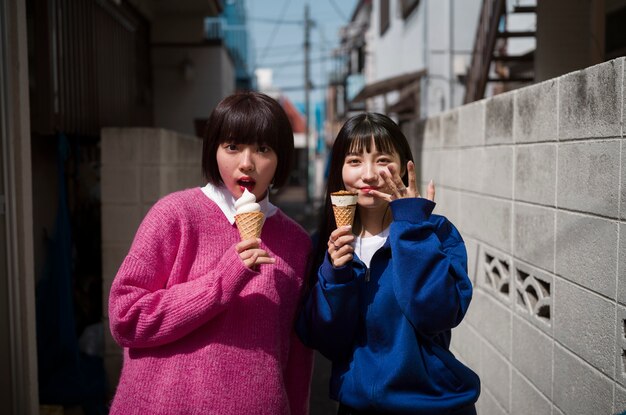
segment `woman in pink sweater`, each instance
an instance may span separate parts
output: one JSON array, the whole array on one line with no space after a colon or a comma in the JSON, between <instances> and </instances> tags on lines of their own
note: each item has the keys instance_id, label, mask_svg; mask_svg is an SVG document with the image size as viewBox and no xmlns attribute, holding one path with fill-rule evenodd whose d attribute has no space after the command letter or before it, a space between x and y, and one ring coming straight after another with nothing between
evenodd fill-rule
<instances>
[{"instance_id":1,"label":"woman in pink sweater","mask_svg":"<svg viewBox=\"0 0 626 415\"><path fill-rule=\"evenodd\" d=\"M194 188L171 194L158 201L145 217L112 285L109 301L109 318L113 337L124 349L124 363L118 387L110 410L110 414L269 414L307 414L313 352L303 346L294 333L294 319L302 291L311 241L304 230L268 201L269 186L282 186L287 180L293 153L293 133L285 113L275 100L260 93L244 92L227 97L212 111L204 140L202 165L208 184L202 188ZM241 241L234 220L234 202L246 189L255 195L265 216L261 238Z\"/></svg>"}]
</instances>

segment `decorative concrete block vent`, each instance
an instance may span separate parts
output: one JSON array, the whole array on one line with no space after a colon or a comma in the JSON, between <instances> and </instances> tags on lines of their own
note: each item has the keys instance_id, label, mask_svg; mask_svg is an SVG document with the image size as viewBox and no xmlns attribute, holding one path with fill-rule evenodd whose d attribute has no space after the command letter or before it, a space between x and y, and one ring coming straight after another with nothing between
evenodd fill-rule
<instances>
[{"instance_id":1,"label":"decorative concrete block vent","mask_svg":"<svg viewBox=\"0 0 626 415\"><path fill-rule=\"evenodd\" d=\"M481 254L479 258L482 263L482 277L479 284L485 288L491 293L496 294L495 297L508 302L509 298L511 285L510 270L510 259L503 259L504 255L497 253L481 244L480 249Z\"/></svg>"},{"instance_id":2,"label":"decorative concrete block vent","mask_svg":"<svg viewBox=\"0 0 626 415\"><path fill-rule=\"evenodd\" d=\"M551 306L552 302L551 291L552 284L551 279L529 268L520 269L520 265L516 264L515 269L515 276L516 298L517 309L524 313L529 314L531 318L549 326L551 325Z\"/></svg>"},{"instance_id":3,"label":"decorative concrete block vent","mask_svg":"<svg viewBox=\"0 0 626 415\"><path fill-rule=\"evenodd\" d=\"M552 277L547 274L516 261L511 265L511 259L506 255L483 245L479 245L479 256L481 263L481 269L479 281L479 285L484 288L496 298L507 303L515 302L517 310L531 320L540 322L544 327L551 327L552 289Z\"/></svg>"}]
</instances>

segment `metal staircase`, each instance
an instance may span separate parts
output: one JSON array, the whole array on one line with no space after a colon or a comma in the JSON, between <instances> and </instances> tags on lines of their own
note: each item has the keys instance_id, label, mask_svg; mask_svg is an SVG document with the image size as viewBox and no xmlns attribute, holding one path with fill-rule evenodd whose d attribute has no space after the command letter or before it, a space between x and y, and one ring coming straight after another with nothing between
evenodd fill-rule
<instances>
[{"instance_id":1,"label":"metal staircase","mask_svg":"<svg viewBox=\"0 0 626 415\"><path fill-rule=\"evenodd\" d=\"M507 46L509 39L535 37L537 32L528 30L522 31L507 31L507 20L508 14L519 14L536 13L536 6L520 5L516 3L507 14L507 0L483 0L471 62L466 79L466 89L464 103L469 103L484 98L487 82L512 83L526 83L534 81L534 51L521 55L508 55ZM506 90L503 86L500 90Z\"/></svg>"}]
</instances>

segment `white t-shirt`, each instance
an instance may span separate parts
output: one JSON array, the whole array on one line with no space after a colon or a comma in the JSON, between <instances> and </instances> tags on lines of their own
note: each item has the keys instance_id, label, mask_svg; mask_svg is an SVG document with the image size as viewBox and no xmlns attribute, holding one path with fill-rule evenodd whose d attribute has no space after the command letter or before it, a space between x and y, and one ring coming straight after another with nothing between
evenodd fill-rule
<instances>
[{"instance_id":1,"label":"white t-shirt","mask_svg":"<svg viewBox=\"0 0 626 415\"><path fill-rule=\"evenodd\" d=\"M369 268L371 260L376 251L378 251L385 243L389 234L389 226L379 234L364 238L356 235L354 250L357 256L363 261L365 265Z\"/></svg>"}]
</instances>

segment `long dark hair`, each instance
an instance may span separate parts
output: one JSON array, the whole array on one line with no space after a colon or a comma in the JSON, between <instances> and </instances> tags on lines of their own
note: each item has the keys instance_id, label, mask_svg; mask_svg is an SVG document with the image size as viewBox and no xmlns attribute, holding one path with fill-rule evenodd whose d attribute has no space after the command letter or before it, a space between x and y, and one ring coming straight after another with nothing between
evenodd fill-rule
<instances>
[{"instance_id":1,"label":"long dark hair","mask_svg":"<svg viewBox=\"0 0 626 415\"><path fill-rule=\"evenodd\" d=\"M397 153L400 159L400 166L403 170L402 181L407 184L407 175L406 166L408 161L413 159L410 147L406 138L397 124L387 116L377 113L362 113L348 119L339 132L331 150L329 174L325 195L325 204L320 217L317 233L317 242L311 272L310 284L312 285L317 277L317 270L323 261L327 246L327 242L331 232L336 228L330 197L330 193L345 189L342 176L343 167L346 155L351 152L361 153L365 148L367 152L371 151L372 138L377 150L388 154Z\"/></svg>"}]
</instances>

